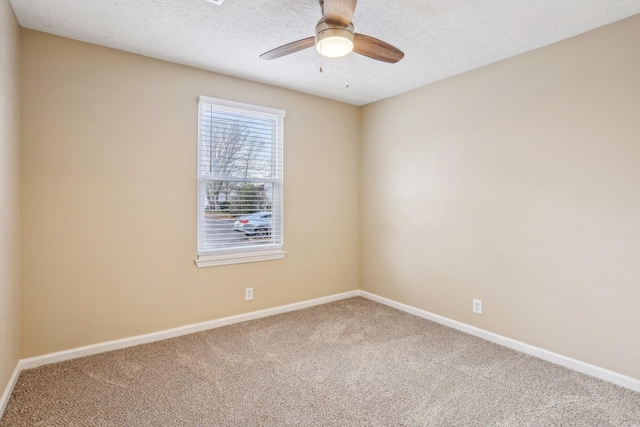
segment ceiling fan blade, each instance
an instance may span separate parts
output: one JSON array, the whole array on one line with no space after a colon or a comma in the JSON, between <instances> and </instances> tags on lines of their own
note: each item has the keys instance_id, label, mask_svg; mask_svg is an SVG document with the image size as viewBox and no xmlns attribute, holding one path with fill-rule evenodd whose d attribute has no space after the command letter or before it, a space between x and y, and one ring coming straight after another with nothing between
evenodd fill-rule
<instances>
[{"instance_id":1,"label":"ceiling fan blade","mask_svg":"<svg viewBox=\"0 0 640 427\"><path fill-rule=\"evenodd\" d=\"M324 19L327 24L334 25L338 25L346 28L351 22L356 6L357 0L320 0Z\"/></svg>"},{"instance_id":2,"label":"ceiling fan blade","mask_svg":"<svg viewBox=\"0 0 640 427\"><path fill-rule=\"evenodd\" d=\"M395 47L385 42L362 34L355 34L353 42L354 46L353 51L361 55L377 60L389 63L396 63L404 57L404 53Z\"/></svg>"},{"instance_id":3,"label":"ceiling fan blade","mask_svg":"<svg viewBox=\"0 0 640 427\"><path fill-rule=\"evenodd\" d=\"M287 55L315 46L315 37L311 37L302 39L279 47L269 51L259 56L262 59L269 60L278 58Z\"/></svg>"}]
</instances>

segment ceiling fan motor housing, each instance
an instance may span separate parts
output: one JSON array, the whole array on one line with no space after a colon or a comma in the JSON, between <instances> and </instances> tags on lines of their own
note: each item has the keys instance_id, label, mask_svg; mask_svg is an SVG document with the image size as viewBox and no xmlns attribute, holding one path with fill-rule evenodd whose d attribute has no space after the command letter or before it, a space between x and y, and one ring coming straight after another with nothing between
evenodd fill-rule
<instances>
[{"instance_id":1,"label":"ceiling fan motor housing","mask_svg":"<svg viewBox=\"0 0 640 427\"><path fill-rule=\"evenodd\" d=\"M341 57L346 55L353 50L354 27L352 23L345 27L327 24L324 19L321 19L316 26L316 34L315 39L317 51L322 55L328 57Z\"/></svg>"}]
</instances>

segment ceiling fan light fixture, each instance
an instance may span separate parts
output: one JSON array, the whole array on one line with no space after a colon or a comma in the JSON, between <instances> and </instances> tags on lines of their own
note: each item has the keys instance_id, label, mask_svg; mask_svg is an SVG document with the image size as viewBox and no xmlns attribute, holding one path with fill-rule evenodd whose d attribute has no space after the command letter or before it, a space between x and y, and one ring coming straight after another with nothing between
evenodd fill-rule
<instances>
[{"instance_id":1,"label":"ceiling fan light fixture","mask_svg":"<svg viewBox=\"0 0 640 427\"><path fill-rule=\"evenodd\" d=\"M333 36L331 37L327 37L321 40L316 44L316 48L318 52L322 55L326 57L336 58L345 56L350 53L353 49L353 42L350 40L341 36Z\"/></svg>"},{"instance_id":2,"label":"ceiling fan light fixture","mask_svg":"<svg viewBox=\"0 0 640 427\"><path fill-rule=\"evenodd\" d=\"M350 53L353 49L354 28L352 24L345 28L341 27L329 26L324 21L320 21L316 27L316 48L319 53L324 56L333 58L342 57Z\"/></svg>"},{"instance_id":3,"label":"ceiling fan light fixture","mask_svg":"<svg viewBox=\"0 0 640 427\"><path fill-rule=\"evenodd\" d=\"M317 51L323 56L336 58L345 56L352 52L382 62L394 64L401 60L405 56L402 51L386 42L363 34L355 34L352 19L357 0L318 0L322 14L322 18L318 22L315 29L315 36L302 39L283 45L260 55L261 59L269 60L274 59L316 46Z\"/></svg>"}]
</instances>

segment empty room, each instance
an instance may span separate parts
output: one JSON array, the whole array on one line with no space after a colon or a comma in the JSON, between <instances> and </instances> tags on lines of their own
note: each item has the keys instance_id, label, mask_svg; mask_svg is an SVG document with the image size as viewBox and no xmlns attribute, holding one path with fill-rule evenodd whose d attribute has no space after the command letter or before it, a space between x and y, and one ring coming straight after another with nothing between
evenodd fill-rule
<instances>
[{"instance_id":1,"label":"empty room","mask_svg":"<svg viewBox=\"0 0 640 427\"><path fill-rule=\"evenodd\" d=\"M0 0L0 426L640 426L640 0L492 1L250 0Z\"/></svg>"}]
</instances>

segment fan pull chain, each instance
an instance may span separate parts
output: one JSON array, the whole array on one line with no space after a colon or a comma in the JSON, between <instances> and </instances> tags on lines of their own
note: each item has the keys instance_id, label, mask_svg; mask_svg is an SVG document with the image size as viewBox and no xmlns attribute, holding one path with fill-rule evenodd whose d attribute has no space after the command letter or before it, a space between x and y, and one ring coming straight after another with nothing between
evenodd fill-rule
<instances>
[{"instance_id":1,"label":"fan pull chain","mask_svg":"<svg viewBox=\"0 0 640 427\"><path fill-rule=\"evenodd\" d=\"M347 58L346 70L345 77L345 87L348 88L349 88L349 68L351 55L348 55Z\"/></svg>"}]
</instances>

